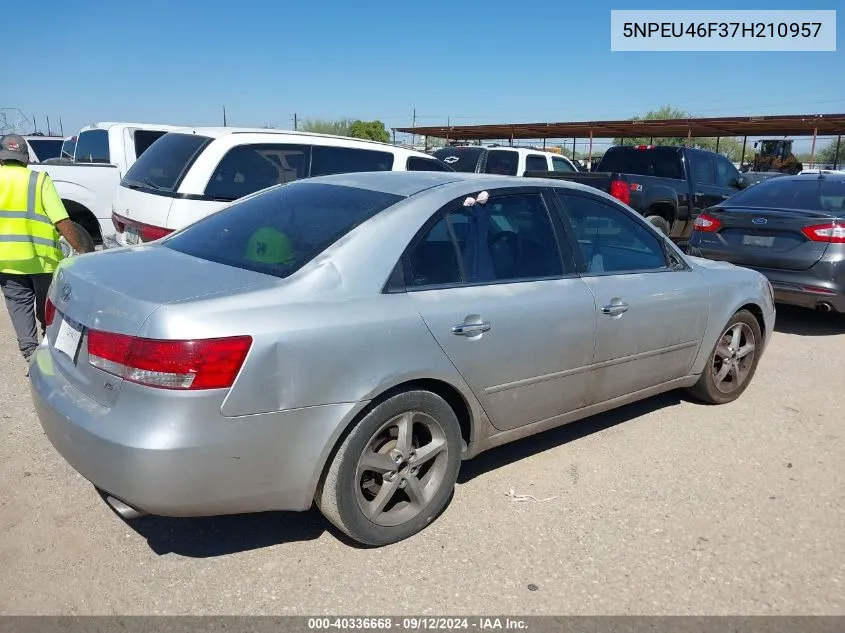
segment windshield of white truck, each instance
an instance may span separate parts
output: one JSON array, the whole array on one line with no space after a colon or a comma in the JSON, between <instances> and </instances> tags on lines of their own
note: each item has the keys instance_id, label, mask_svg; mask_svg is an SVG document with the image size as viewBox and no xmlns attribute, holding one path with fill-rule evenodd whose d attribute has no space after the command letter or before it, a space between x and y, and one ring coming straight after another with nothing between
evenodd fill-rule
<instances>
[{"instance_id":1,"label":"windshield of white truck","mask_svg":"<svg viewBox=\"0 0 845 633\"><path fill-rule=\"evenodd\" d=\"M148 147L127 172L122 181L122 186L153 192L161 191L174 193L188 169L205 146L211 142L211 138L195 134L169 133L162 136Z\"/></svg>"}]
</instances>

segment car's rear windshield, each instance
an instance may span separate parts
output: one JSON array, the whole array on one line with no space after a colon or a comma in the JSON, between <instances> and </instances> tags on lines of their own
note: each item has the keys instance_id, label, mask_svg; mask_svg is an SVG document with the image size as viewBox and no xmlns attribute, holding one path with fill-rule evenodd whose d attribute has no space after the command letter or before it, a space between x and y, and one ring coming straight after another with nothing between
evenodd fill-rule
<instances>
[{"instance_id":1,"label":"car's rear windshield","mask_svg":"<svg viewBox=\"0 0 845 633\"><path fill-rule=\"evenodd\" d=\"M728 200L732 206L763 208L792 209L819 211L845 212L845 179L820 179L816 177L795 179L782 177L768 180L752 186L737 193Z\"/></svg>"},{"instance_id":2,"label":"car's rear windshield","mask_svg":"<svg viewBox=\"0 0 845 633\"><path fill-rule=\"evenodd\" d=\"M152 191L175 192L186 172L197 156L211 140L208 136L180 133L168 133L155 140L129 169L123 179L122 184L129 187Z\"/></svg>"},{"instance_id":3,"label":"car's rear windshield","mask_svg":"<svg viewBox=\"0 0 845 633\"><path fill-rule=\"evenodd\" d=\"M222 264L280 277L292 274L357 226L404 198L398 195L344 186L301 182L295 182L267 190L236 203L223 210L205 218L164 240L165 247L193 256Z\"/></svg>"},{"instance_id":4,"label":"car's rear windshield","mask_svg":"<svg viewBox=\"0 0 845 633\"><path fill-rule=\"evenodd\" d=\"M464 172L475 173L479 165L479 160L485 150L481 147L473 146L464 146L460 147L449 147L438 149L432 155L442 161L454 170L458 172Z\"/></svg>"},{"instance_id":5,"label":"car's rear windshield","mask_svg":"<svg viewBox=\"0 0 845 633\"><path fill-rule=\"evenodd\" d=\"M60 157L63 143L63 139L28 139L28 142L34 151L39 161L44 161L52 158L56 158Z\"/></svg>"},{"instance_id":6,"label":"car's rear windshield","mask_svg":"<svg viewBox=\"0 0 845 633\"><path fill-rule=\"evenodd\" d=\"M613 172L665 178L680 179L684 178L678 149L670 147L639 148L631 147L616 147L608 150L604 155L596 171L605 172Z\"/></svg>"}]
</instances>

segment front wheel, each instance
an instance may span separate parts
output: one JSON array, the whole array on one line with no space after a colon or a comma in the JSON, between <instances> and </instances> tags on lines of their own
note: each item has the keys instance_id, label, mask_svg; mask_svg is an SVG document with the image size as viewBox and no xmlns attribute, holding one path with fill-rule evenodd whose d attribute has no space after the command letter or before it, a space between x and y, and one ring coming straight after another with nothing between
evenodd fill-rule
<instances>
[{"instance_id":1,"label":"front wheel","mask_svg":"<svg viewBox=\"0 0 845 633\"><path fill-rule=\"evenodd\" d=\"M688 390L692 396L708 404L725 404L736 400L747 388L756 370L763 344L761 328L757 320L750 312L743 310L733 315L724 329L711 354L704 371L696 384Z\"/></svg>"},{"instance_id":2,"label":"front wheel","mask_svg":"<svg viewBox=\"0 0 845 633\"><path fill-rule=\"evenodd\" d=\"M453 410L443 399L431 392L414 390L398 394L379 404L354 426L331 460L315 498L317 505L328 520L353 539L366 545L377 546L391 544L410 537L430 524L447 505L452 494L460 466L462 442L459 423Z\"/></svg>"}]
</instances>

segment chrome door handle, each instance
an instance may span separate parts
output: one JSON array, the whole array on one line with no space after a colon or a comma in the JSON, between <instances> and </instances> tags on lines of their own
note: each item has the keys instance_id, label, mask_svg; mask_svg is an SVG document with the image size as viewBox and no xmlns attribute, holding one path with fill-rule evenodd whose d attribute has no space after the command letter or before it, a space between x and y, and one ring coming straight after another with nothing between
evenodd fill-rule
<instances>
[{"instance_id":1,"label":"chrome door handle","mask_svg":"<svg viewBox=\"0 0 845 633\"><path fill-rule=\"evenodd\" d=\"M474 324L462 324L456 325L451 328L452 333L456 335L471 335L486 332L491 329L490 323L485 321L485 322Z\"/></svg>"},{"instance_id":2,"label":"chrome door handle","mask_svg":"<svg viewBox=\"0 0 845 633\"><path fill-rule=\"evenodd\" d=\"M612 304L606 305L602 307L602 313L606 315L613 316L618 316L628 311L629 307L626 303L619 303L617 304Z\"/></svg>"}]
</instances>

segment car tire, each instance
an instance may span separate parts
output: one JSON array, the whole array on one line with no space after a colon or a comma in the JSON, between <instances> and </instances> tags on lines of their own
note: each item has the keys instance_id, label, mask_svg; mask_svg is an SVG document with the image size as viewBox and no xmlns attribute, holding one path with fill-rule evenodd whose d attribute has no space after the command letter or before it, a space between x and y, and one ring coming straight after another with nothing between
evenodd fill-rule
<instances>
[{"instance_id":1,"label":"car tire","mask_svg":"<svg viewBox=\"0 0 845 633\"><path fill-rule=\"evenodd\" d=\"M76 222L71 221L72 226L76 232L79 239L82 244L86 248L86 252L94 252L95 248L95 244L93 239L86 229ZM60 236L59 245L66 258L77 254L63 236Z\"/></svg>"},{"instance_id":2,"label":"car tire","mask_svg":"<svg viewBox=\"0 0 845 633\"><path fill-rule=\"evenodd\" d=\"M694 398L708 404L724 404L734 401L746 390L756 371L762 349L763 340L761 328L756 318L749 311L743 310L733 315L724 328L716 344L708 357L706 366L697 383L687 390Z\"/></svg>"},{"instance_id":3,"label":"car tire","mask_svg":"<svg viewBox=\"0 0 845 633\"><path fill-rule=\"evenodd\" d=\"M406 539L429 525L447 506L453 492L461 462L462 438L459 423L455 413L445 400L431 392L414 389L389 397L369 411L349 432L328 464L314 500L325 517L340 530L359 543L370 546L383 546Z\"/></svg>"},{"instance_id":4,"label":"car tire","mask_svg":"<svg viewBox=\"0 0 845 633\"><path fill-rule=\"evenodd\" d=\"M671 231L671 226L668 220L667 220L661 216L652 215L645 218L647 222L648 222L660 230L664 235L669 236Z\"/></svg>"}]
</instances>

